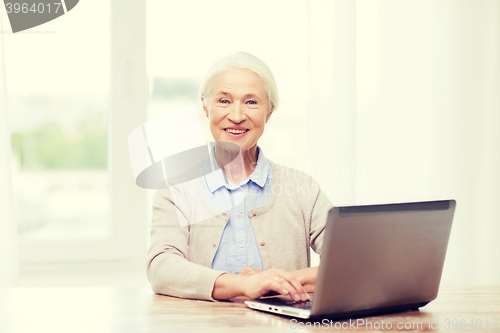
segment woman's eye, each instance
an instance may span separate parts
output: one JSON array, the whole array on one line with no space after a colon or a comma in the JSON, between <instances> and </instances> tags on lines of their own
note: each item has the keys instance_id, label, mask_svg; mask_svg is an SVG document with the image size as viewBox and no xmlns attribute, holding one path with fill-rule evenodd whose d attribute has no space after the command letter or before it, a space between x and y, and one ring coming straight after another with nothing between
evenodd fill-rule
<instances>
[{"instance_id":1,"label":"woman's eye","mask_svg":"<svg viewBox=\"0 0 500 333\"><path fill-rule=\"evenodd\" d=\"M252 100L250 100L249 99L248 104L254 105L258 103L257 102Z\"/></svg>"},{"instance_id":2,"label":"woman's eye","mask_svg":"<svg viewBox=\"0 0 500 333\"><path fill-rule=\"evenodd\" d=\"M222 104L227 104L230 102L227 100L220 100L219 102Z\"/></svg>"}]
</instances>

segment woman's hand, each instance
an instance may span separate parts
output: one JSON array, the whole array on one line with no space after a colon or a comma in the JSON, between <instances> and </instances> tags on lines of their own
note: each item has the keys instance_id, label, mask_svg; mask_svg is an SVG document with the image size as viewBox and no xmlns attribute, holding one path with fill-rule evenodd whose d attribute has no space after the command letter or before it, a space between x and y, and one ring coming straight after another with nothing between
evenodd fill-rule
<instances>
[{"instance_id":1,"label":"woman's hand","mask_svg":"<svg viewBox=\"0 0 500 333\"><path fill-rule=\"evenodd\" d=\"M302 278L305 282L303 284L304 289L308 292L314 292L315 290L315 285L318 273L319 267L320 266L317 266L289 272L293 275L298 278Z\"/></svg>"},{"instance_id":2,"label":"woman's hand","mask_svg":"<svg viewBox=\"0 0 500 333\"><path fill-rule=\"evenodd\" d=\"M315 285L318 272L319 266L315 266L317 267L312 267L304 269L294 271L290 271L290 273L297 278L302 278L304 282L302 285L305 290L309 293L315 291ZM247 266L242 269L238 274L239 275L250 276L262 272L262 270ZM271 293L271 295L275 295L277 293Z\"/></svg>"},{"instance_id":3,"label":"woman's hand","mask_svg":"<svg viewBox=\"0 0 500 333\"><path fill-rule=\"evenodd\" d=\"M281 269L270 269L265 271L261 271L257 273L249 275L243 275L241 282L241 290L244 295L252 299L258 298L272 291L282 295L290 295L291 298L296 301L305 301L309 299L309 296L303 287L304 279L295 277L294 275ZM253 271L248 270L250 274Z\"/></svg>"},{"instance_id":4,"label":"woman's hand","mask_svg":"<svg viewBox=\"0 0 500 333\"><path fill-rule=\"evenodd\" d=\"M238 274L239 275L249 276L252 275L262 272L263 271L252 267L247 266L243 268Z\"/></svg>"},{"instance_id":5,"label":"woman's hand","mask_svg":"<svg viewBox=\"0 0 500 333\"><path fill-rule=\"evenodd\" d=\"M232 274L222 274L216 279L212 295L213 299L229 299L238 296L246 296L253 299L258 298L270 292L275 292L281 295L290 295L292 299L297 301L304 300L308 300L309 296L302 285L306 280L302 277L296 277L292 274L281 269L271 269L264 271L248 267L243 269L238 275Z\"/></svg>"}]
</instances>

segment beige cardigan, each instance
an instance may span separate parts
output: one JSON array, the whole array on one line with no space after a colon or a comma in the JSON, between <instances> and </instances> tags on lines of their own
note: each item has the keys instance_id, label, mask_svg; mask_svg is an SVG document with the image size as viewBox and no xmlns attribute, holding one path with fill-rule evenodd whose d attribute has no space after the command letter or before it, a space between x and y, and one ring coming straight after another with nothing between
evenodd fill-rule
<instances>
[{"instance_id":1,"label":"beige cardigan","mask_svg":"<svg viewBox=\"0 0 500 333\"><path fill-rule=\"evenodd\" d=\"M212 293L215 281L224 272L211 269L212 262L216 253L225 226L229 218L229 214L216 209L210 202L199 178L192 181L157 191L153 203L151 242L147 260L147 276L155 293L187 298L213 300ZM314 180L303 172L270 162L273 169L273 179L272 192L268 200L264 205L248 211L249 216L254 230L264 269L279 268L289 271L309 267L310 261L309 246L317 253L321 252L328 210L333 206Z\"/></svg>"}]
</instances>

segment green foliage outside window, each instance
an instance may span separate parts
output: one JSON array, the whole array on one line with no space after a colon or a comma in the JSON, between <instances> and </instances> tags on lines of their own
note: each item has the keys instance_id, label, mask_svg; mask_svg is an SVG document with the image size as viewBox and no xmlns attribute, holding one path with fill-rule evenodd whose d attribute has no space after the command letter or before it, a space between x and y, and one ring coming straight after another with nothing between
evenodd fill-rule
<instances>
[{"instance_id":1,"label":"green foliage outside window","mask_svg":"<svg viewBox=\"0 0 500 333\"><path fill-rule=\"evenodd\" d=\"M56 123L49 123L33 131L12 134L12 152L20 157L21 169L57 169L61 170L96 169L107 169L107 130L105 127L101 128L87 128L82 125L76 130L70 133L64 132Z\"/></svg>"}]
</instances>

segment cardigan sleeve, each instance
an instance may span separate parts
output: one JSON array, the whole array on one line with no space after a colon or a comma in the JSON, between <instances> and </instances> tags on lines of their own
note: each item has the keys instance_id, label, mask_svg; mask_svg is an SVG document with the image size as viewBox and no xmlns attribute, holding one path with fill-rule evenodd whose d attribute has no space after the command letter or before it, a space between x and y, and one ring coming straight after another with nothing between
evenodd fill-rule
<instances>
[{"instance_id":1,"label":"cardigan sleeve","mask_svg":"<svg viewBox=\"0 0 500 333\"><path fill-rule=\"evenodd\" d=\"M329 211L333 206L323 191L321 191L319 184L311 178L310 189L312 194L314 192L310 221L310 245L313 250L321 256L321 254L325 232L327 217Z\"/></svg>"},{"instance_id":2,"label":"cardigan sleeve","mask_svg":"<svg viewBox=\"0 0 500 333\"><path fill-rule=\"evenodd\" d=\"M163 190L157 190L153 203L151 243L148 253L146 266L148 279L154 292L160 294L185 298L208 300L213 301L212 294L216 278L226 272L218 271L188 261L188 250L190 233L187 219L172 199L172 194L168 188Z\"/></svg>"}]
</instances>

